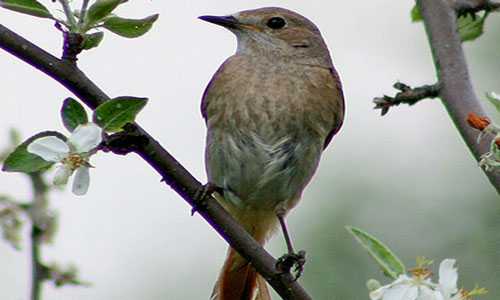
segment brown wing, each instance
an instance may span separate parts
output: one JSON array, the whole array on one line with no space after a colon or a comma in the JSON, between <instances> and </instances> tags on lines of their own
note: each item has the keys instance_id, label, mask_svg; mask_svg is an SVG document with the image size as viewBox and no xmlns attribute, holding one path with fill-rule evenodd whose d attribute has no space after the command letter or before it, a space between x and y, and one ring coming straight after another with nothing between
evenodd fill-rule
<instances>
[{"instance_id":1,"label":"brown wing","mask_svg":"<svg viewBox=\"0 0 500 300\"><path fill-rule=\"evenodd\" d=\"M326 138L324 144L324 148L322 149L325 149L331 141L334 135L339 131L343 124L344 117L345 111L345 103L341 82L339 76L334 68L330 68L330 72L334 80L334 83L340 97L339 110L339 112L337 116L337 120L335 121L334 126L329 133Z\"/></svg>"},{"instance_id":2,"label":"brown wing","mask_svg":"<svg viewBox=\"0 0 500 300\"><path fill-rule=\"evenodd\" d=\"M207 115L208 99L210 98L208 95L211 89L212 89L219 78L223 73L226 65L236 56L231 56L222 64L213 76L205 89L205 90L202 96L202 99L200 107L201 113L206 122L208 119Z\"/></svg>"},{"instance_id":3,"label":"brown wing","mask_svg":"<svg viewBox=\"0 0 500 300\"><path fill-rule=\"evenodd\" d=\"M212 83L213 83L216 76L219 71L217 71L211 79L204 91L202 97L202 99L200 107L201 113L206 122L207 120L207 104L208 106L207 96L208 92L211 87Z\"/></svg>"}]
</instances>

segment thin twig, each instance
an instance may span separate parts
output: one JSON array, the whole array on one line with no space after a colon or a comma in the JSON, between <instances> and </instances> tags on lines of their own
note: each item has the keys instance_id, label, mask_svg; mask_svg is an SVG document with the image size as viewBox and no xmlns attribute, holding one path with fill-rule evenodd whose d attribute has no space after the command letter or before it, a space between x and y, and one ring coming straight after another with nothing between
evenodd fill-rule
<instances>
[{"instance_id":1,"label":"thin twig","mask_svg":"<svg viewBox=\"0 0 500 300\"><path fill-rule=\"evenodd\" d=\"M210 225L262 275L283 299L312 299L290 273L284 273L277 269L275 259L259 245L231 215L227 213L221 205L210 195L204 199L199 199L202 194L203 186L151 136L136 123L136 134L142 135L147 141L141 148L134 151L140 156L154 169L158 172L162 179L191 205ZM0 26L0 47L48 75L63 85L94 110L101 103L111 99L98 87L79 69L73 65L57 58L1 25Z\"/></svg>"},{"instance_id":2,"label":"thin twig","mask_svg":"<svg viewBox=\"0 0 500 300\"><path fill-rule=\"evenodd\" d=\"M434 60L438 79L440 84L440 96L449 114L456 126L459 132L475 158L479 161L482 154L488 152L491 143L491 139L486 138L477 144L477 131L468 125L467 120L469 113L474 113L480 116L487 116L484 110L475 94L470 78L461 42L457 28L457 21L456 14L454 9L447 0L416 0L423 18ZM485 172L496 191L500 193L500 172Z\"/></svg>"},{"instance_id":3,"label":"thin twig","mask_svg":"<svg viewBox=\"0 0 500 300\"><path fill-rule=\"evenodd\" d=\"M41 250L40 248L42 240L43 232L38 223L40 216L44 215L47 208L47 185L44 181L40 172L38 172L29 174L32 185L33 193L33 199L30 208L30 219L32 224L31 229L31 263L32 271L31 294L31 300L39 300L41 296L41 290L43 281L47 279L46 268L41 262Z\"/></svg>"},{"instance_id":4,"label":"thin twig","mask_svg":"<svg viewBox=\"0 0 500 300\"><path fill-rule=\"evenodd\" d=\"M384 116L388 112L391 107L403 104L413 105L418 102L425 99L430 98L435 98L439 96L439 84L430 85L426 85L418 87L413 88L401 82L397 82L392 86L396 89L400 91L393 97L385 95L381 97L374 98L373 102L375 103L375 109L381 109L381 115Z\"/></svg>"},{"instance_id":5,"label":"thin twig","mask_svg":"<svg viewBox=\"0 0 500 300\"><path fill-rule=\"evenodd\" d=\"M40 253L40 231L37 226L33 224L31 230L31 266L32 270L31 285L31 300L39 300L41 295L41 289L43 281L41 274L41 266L40 262L41 258Z\"/></svg>"}]
</instances>

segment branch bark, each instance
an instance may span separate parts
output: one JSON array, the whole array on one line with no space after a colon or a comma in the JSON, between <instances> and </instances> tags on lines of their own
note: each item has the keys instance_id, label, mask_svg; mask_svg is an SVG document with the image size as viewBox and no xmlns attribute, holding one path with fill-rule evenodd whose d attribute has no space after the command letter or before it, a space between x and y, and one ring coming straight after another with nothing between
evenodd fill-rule
<instances>
[{"instance_id":1,"label":"branch bark","mask_svg":"<svg viewBox=\"0 0 500 300\"><path fill-rule=\"evenodd\" d=\"M384 116L388 112L391 107L403 104L413 105L422 100L427 99L435 98L439 96L439 84L427 85L417 87L413 88L401 82L397 82L392 86L396 89L400 91L393 97L385 95L381 97L374 98L373 102L375 103L374 109L381 109L381 115Z\"/></svg>"},{"instance_id":2,"label":"branch bark","mask_svg":"<svg viewBox=\"0 0 500 300\"><path fill-rule=\"evenodd\" d=\"M467 120L468 113L474 113L481 116L487 115L481 105L475 94L470 78L463 50L457 28L457 16L453 4L446 0L416 0L423 17L425 26L433 56L440 87L440 96L450 116L469 149L477 160L479 161L481 154L488 152L491 139L483 139L481 143L477 144L477 131L468 125ZM489 180L496 190L500 193L500 172L485 172Z\"/></svg>"},{"instance_id":3,"label":"branch bark","mask_svg":"<svg viewBox=\"0 0 500 300\"><path fill-rule=\"evenodd\" d=\"M31 224L31 266L32 270L31 287L31 300L37 300L41 299L41 291L43 282L47 279L46 268L41 261L41 242L43 231L39 226L38 222L39 216L45 214L47 206L47 186L42 177L41 172L31 173L29 177L31 181L33 193L33 199L29 208Z\"/></svg>"},{"instance_id":4,"label":"branch bark","mask_svg":"<svg viewBox=\"0 0 500 300\"><path fill-rule=\"evenodd\" d=\"M489 0L454 0L453 7L456 11L458 15L461 15L469 13L473 14L483 10L488 10L486 11L498 9L500 8L500 2Z\"/></svg>"},{"instance_id":5,"label":"branch bark","mask_svg":"<svg viewBox=\"0 0 500 300\"><path fill-rule=\"evenodd\" d=\"M154 169L159 173L163 180L190 204L226 241L254 266L257 271L264 277L283 299L312 299L302 287L294 279L290 273L283 273L276 268L276 260L267 252L230 216L214 198L210 196L202 197L203 186L151 136L136 123L137 132L144 137L147 143L134 151L140 156ZM60 83L73 93L92 109L96 108L99 104L110 99L101 89L97 86L79 69L75 65L59 59L33 44L0 24L0 47L15 56L40 70Z\"/></svg>"}]
</instances>

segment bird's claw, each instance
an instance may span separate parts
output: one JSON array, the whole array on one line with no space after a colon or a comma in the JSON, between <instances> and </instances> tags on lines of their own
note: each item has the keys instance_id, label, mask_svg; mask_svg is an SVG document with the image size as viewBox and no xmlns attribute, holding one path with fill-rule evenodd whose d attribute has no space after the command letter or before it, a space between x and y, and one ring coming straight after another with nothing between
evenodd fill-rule
<instances>
[{"instance_id":1,"label":"bird's claw","mask_svg":"<svg viewBox=\"0 0 500 300\"><path fill-rule=\"evenodd\" d=\"M302 250L295 253L289 253L285 254L277 260L276 267L284 273L290 273L294 276L294 280L297 280L302 274L303 270L306 260L306 252ZM291 271L293 267L293 273Z\"/></svg>"},{"instance_id":2,"label":"bird's claw","mask_svg":"<svg viewBox=\"0 0 500 300\"><path fill-rule=\"evenodd\" d=\"M191 216L193 216L197 211L202 210L206 207L206 201L208 196L217 191L218 192L221 188L212 183L208 182L208 183L204 185L197 191L193 197L195 201L195 203L191 211Z\"/></svg>"}]
</instances>

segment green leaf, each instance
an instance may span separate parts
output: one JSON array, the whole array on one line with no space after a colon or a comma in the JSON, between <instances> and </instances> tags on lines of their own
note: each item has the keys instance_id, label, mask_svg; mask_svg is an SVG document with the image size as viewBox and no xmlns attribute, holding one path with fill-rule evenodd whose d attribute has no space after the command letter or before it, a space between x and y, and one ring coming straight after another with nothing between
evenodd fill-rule
<instances>
[{"instance_id":1,"label":"green leaf","mask_svg":"<svg viewBox=\"0 0 500 300\"><path fill-rule=\"evenodd\" d=\"M36 155L32 154L27 151L27 147L30 143L39 138L49 136L55 136L65 141L66 141L66 137L59 132L51 131L46 131L38 134L28 139L16 148L6 159L3 165L2 170L8 172L17 172L30 173L38 171L47 168L53 164L53 162L49 162L44 160L40 157Z\"/></svg>"},{"instance_id":2,"label":"green leaf","mask_svg":"<svg viewBox=\"0 0 500 300\"><path fill-rule=\"evenodd\" d=\"M474 40L483 34L484 30L484 26L485 20L488 14L486 13L481 17L474 17L469 14L458 18L458 28L460 37L463 42L470 41Z\"/></svg>"},{"instance_id":3,"label":"green leaf","mask_svg":"<svg viewBox=\"0 0 500 300\"><path fill-rule=\"evenodd\" d=\"M93 121L105 130L109 132L113 132L120 131L125 124L134 122L136 116L146 104L148 99L146 98L141 98L126 96L112 99L98 106L94 112Z\"/></svg>"},{"instance_id":4,"label":"green leaf","mask_svg":"<svg viewBox=\"0 0 500 300\"><path fill-rule=\"evenodd\" d=\"M85 17L86 19L86 27L89 28L100 21L111 13L118 5L122 3L122 0L96 0L90 7L87 12Z\"/></svg>"},{"instance_id":5,"label":"green leaf","mask_svg":"<svg viewBox=\"0 0 500 300\"><path fill-rule=\"evenodd\" d=\"M392 278L395 279L401 274L406 272L404 264L401 261L389 248L380 241L371 235L358 228L350 226L346 226L346 228L355 238L369 253L375 260L380 266L384 272L386 274Z\"/></svg>"},{"instance_id":6,"label":"green leaf","mask_svg":"<svg viewBox=\"0 0 500 300\"><path fill-rule=\"evenodd\" d=\"M143 35L150 30L154 22L158 19L159 15L155 14L142 19L128 19L115 16L109 18L104 22L103 27L118 35L129 38L135 38Z\"/></svg>"},{"instance_id":7,"label":"green leaf","mask_svg":"<svg viewBox=\"0 0 500 300\"><path fill-rule=\"evenodd\" d=\"M88 123L88 119L87 114L83 106L79 102L74 99L69 97L69 98L65 99L62 106L61 111L60 110L62 120L65 127L71 132L79 125Z\"/></svg>"},{"instance_id":8,"label":"green leaf","mask_svg":"<svg viewBox=\"0 0 500 300\"><path fill-rule=\"evenodd\" d=\"M465 15L458 18L457 23L459 34L463 42L467 41L471 41L477 38L483 34L484 30L484 24L489 12L485 12L482 17L474 16L470 14ZM416 4L411 11L411 16L412 22L419 22L423 20L419 7Z\"/></svg>"},{"instance_id":9,"label":"green leaf","mask_svg":"<svg viewBox=\"0 0 500 300\"><path fill-rule=\"evenodd\" d=\"M103 38L104 34L103 32L97 32L95 33L89 34L85 34L84 37L83 46L82 44L83 49L88 50L97 47L101 42Z\"/></svg>"},{"instance_id":10,"label":"green leaf","mask_svg":"<svg viewBox=\"0 0 500 300\"><path fill-rule=\"evenodd\" d=\"M44 5L39 2L35 0L0 0L0 6L7 9L26 14L38 17L52 19L53 17L49 11Z\"/></svg>"},{"instance_id":11,"label":"green leaf","mask_svg":"<svg viewBox=\"0 0 500 300\"><path fill-rule=\"evenodd\" d=\"M411 18L412 22L419 22L423 20L419 7L416 5L412 8L411 13Z\"/></svg>"},{"instance_id":12,"label":"green leaf","mask_svg":"<svg viewBox=\"0 0 500 300\"><path fill-rule=\"evenodd\" d=\"M485 94L487 98L494 107L496 108L497 112L499 112L500 114L500 95L494 92L489 92Z\"/></svg>"}]
</instances>

